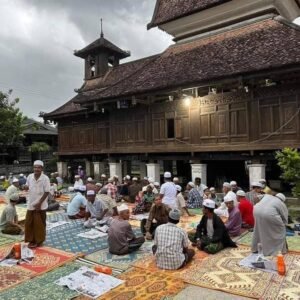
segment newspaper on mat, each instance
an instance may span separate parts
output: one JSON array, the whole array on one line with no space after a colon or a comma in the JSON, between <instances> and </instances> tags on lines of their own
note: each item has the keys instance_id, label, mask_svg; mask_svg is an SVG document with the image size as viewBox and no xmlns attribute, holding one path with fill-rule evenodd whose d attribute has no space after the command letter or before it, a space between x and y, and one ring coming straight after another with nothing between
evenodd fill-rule
<instances>
[{"instance_id":1,"label":"newspaper on mat","mask_svg":"<svg viewBox=\"0 0 300 300\"><path fill-rule=\"evenodd\" d=\"M90 231L84 232L81 233L76 236L78 236L84 238L91 239L95 239L107 236L107 233L101 232L100 231L95 229L91 229Z\"/></svg>"},{"instance_id":2,"label":"newspaper on mat","mask_svg":"<svg viewBox=\"0 0 300 300\"><path fill-rule=\"evenodd\" d=\"M58 285L63 286L67 286L69 289L74 290L82 294L95 299L99 297L107 292L123 283L124 281L118 279L112 276L101 273L98 273L91 269L87 267L83 266L78 270L70 274L59 279L55 283Z\"/></svg>"},{"instance_id":3,"label":"newspaper on mat","mask_svg":"<svg viewBox=\"0 0 300 300\"><path fill-rule=\"evenodd\" d=\"M70 224L72 222L62 221L59 221L55 222L46 222L46 230L52 230L54 228L62 226L66 224Z\"/></svg>"},{"instance_id":4,"label":"newspaper on mat","mask_svg":"<svg viewBox=\"0 0 300 300\"><path fill-rule=\"evenodd\" d=\"M277 268L275 263L272 261L256 253L251 253L251 254L242 260L240 261L239 265L245 267L259 269L263 271L271 273L275 273L277 272Z\"/></svg>"},{"instance_id":5,"label":"newspaper on mat","mask_svg":"<svg viewBox=\"0 0 300 300\"><path fill-rule=\"evenodd\" d=\"M130 218L130 219L135 220L136 220L140 221L144 219L148 219L149 215L149 213L146 213L144 214L131 215Z\"/></svg>"}]
</instances>

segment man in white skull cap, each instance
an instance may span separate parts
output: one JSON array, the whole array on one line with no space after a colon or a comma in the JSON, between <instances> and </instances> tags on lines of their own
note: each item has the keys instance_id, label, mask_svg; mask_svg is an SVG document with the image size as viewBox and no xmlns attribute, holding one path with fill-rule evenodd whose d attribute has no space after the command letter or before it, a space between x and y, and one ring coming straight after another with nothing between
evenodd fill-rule
<instances>
[{"instance_id":1,"label":"man in white skull cap","mask_svg":"<svg viewBox=\"0 0 300 300\"><path fill-rule=\"evenodd\" d=\"M203 198L200 194L195 185L193 182L189 182L186 187L188 194L187 207L192 209L194 208L198 208L202 207Z\"/></svg>"},{"instance_id":2,"label":"man in white skull cap","mask_svg":"<svg viewBox=\"0 0 300 300\"><path fill-rule=\"evenodd\" d=\"M108 179L108 183L105 186L106 190L107 188L107 193L112 199L116 200L117 196L117 187L113 184L114 180L113 177L111 177Z\"/></svg>"},{"instance_id":3,"label":"man in white skull cap","mask_svg":"<svg viewBox=\"0 0 300 300\"><path fill-rule=\"evenodd\" d=\"M46 211L48 207L48 197L50 190L50 181L48 177L43 172L44 162L38 160L33 163L34 172L28 176L25 188L29 190L28 196L27 200L28 200L27 212L25 222L25 242L28 242L30 248L41 247L46 237Z\"/></svg>"},{"instance_id":4,"label":"man in white skull cap","mask_svg":"<svg viewBox=\"0 0 300 300\"><path fill-rule=\"evenodd\" d=\"M7 203L9 203L11 195L16 194L20 193L19 192L19 180L17 178L13 178L12 183L6 191L5 196Z\"/></svg>"},{"instance_id":5,"label":"man in white skull cap","mask_svg":"<svg viewBox=\"0 0 300 300\"><path fill-rule=\"evenodd\" d=\"M239 190L241 190L240 186L239 188L236 181L232 181L230 182L231 190L232 191L235 193Z\"/></svg>"},{"instance_id":6,"label":"man in white skull cap","mask_svg":"<svg viewBox=\"0 0 300 300\"><path fill-rule=\"evenodd\" d=\"M170 172L165 172L164 175L164 181L166 181L162 185L160 189L160 196L162 200L162 204L163 203L167 205L172 209L173 208L177 208L177 201L176 203L177 192L175 184L172 181L172 176Z\"/></svg>"},{"instance_id":7,"label":"man in white skull cap","mask_svg":"<svg viewBox=\"0 0 300 300\"><path fill-rule=\"evenodd\" d=\"M86 208L86 212L84 226L88 228L93 227L97 224L97 221L101 221L104 217L108 211L108 209L101 200L96 198L96 194L94 190L90 190L86 192L87 197Z\"/></svg>"},{"instance_id":8,"label":"man in white skull cap","mask_svg":"<svg viewBox=\"0 0 300 300\"><path fill-rule=\"evenodd\" d=\"M118 217L112 220L110 226L108 230L108 240L109 252L113 254L120 255L128 254L137 250L142 246L145 241L144 237L136 237L129 222L128 222L130 215L129 207L125 204L121 204L118 208L118 213L119 213Z\"/></svg>"},{"instance_id":9,"label":"man in white skull cap","mask_svg":"<svg viewBox=\"0 0 300 300\"><path fill-rule=\"evenodd\" d=\"M75 175L74 178L75 178L74 187L75 191L77 188L78 190L80 186L84 185L83 182L83 181L80 177L79 175Z\"/></svg>"},{"instance_id":10,"label":"man in white skull cap","mask_svg":"<svg viewBox=\"0 0 300 300\"><path fill-rule=\"evenodd\" d=\"M205 199L203 202L203 216L200 222L197 227L195 234L191 233L190 232L189 237L193 243L198 249L206 252L212 254L214 254L220 251L226 247L237 247L235 243L231 239L225 226L222 220L214 213L215 209L215 202L210 199Z\"/></svg>"},{"instance_id":11,"label":"man in white skull cap","mask_svg":"<svg viewBox=\"0 0 300 300\"><path fill-rule=\"evenodd\" d=\"M258 203L259 202L261 198L260 196L262 195L263 185L259 182L252 182L251 185L252 190L247 193L246 194L246 198L250 200L250 202L254 205Z\"/></svg>"},{"instance_id":12,"label":"man in white skull cap","mask_svg":"<svg viewBox=\"0 0 300 300\"><path fill-rule=\"evenodd\" d=\"M234 206L237 206L237 202L236 195L235 193L231 191L231 187L230 183L226 182L224 182L223 185L223 191L224 197L228 195L232 197L234 204ZM215 214L221 217L228 217L229 215L227 207L224 201L224 199L219 208L215 209Z\"/></svg>"}]
</instances>

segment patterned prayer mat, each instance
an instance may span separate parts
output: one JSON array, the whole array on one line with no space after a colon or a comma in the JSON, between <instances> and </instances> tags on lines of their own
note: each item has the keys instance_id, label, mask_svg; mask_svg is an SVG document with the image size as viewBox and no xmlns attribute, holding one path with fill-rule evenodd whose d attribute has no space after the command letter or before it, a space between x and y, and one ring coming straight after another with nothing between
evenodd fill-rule
<instances>
[{"instance_id":1,"label":"patterned prayer mat","mask_svg":"<svg viewBox=\"0 0 300 300\"><path fill-rule=\"evenodd\" d=\"M141 300L139 299L148 300L159 300L163 298L163 297L175 295L181 290L185 287L183 280L175 279L163 273L157 273L145 270L139 269L132 269L125 273L121 274L118 278L126 281L125 283L107 293L98 299L105 300Z\"/></svg>"},{"instance_id":2,"label":"patterned prayer mat","mask_svg":"<svg viewBox=\"0 0 300 300\"><path fill-rule=\"evenodd\" d=\"M132 219L129 219L129 222L132 227L138 227L139 229L141 221Z\"/></svg>"},{"instance_id":3,"label":"patterned prayer mat","mask_svg":"<svg viewBox=\"0 0 300 300\"><path fill-rule=\"evenodd\" d=\"M196 208L194 209L188 209L191 214L194 214L202 216L203 212L202 208Z\"/></svg>"},{"instance_id":4,"label":"patterned prayer mat","mask_svg":"<svg viewBox=\"0 0 300 300\"><path fill-rule=\"evenodd\" d=\"M291 252L300 253L300 236L287 236L286 238L288 245L289 252ZM253 236L253 232L248 232L248 233L240 238L237 242L238 244L252 247L251 246Z\"/></svg>"},{"instance_id":5,"label":"patterned prayer mat","mask_svg":"<svg viewBox=\"0 0 300 300\"><path fill-rule=\"evenodd\" d=\"M0 203L3 204L3 203L6 204L7 202L7 201L4 195L0 195Z\"/></svg>"},{"instance_id":6,"label":"patterned prayer mat","mask_svg":"<svg viewBox=\"0 0 300 300\"><path fill-rule=\"evenodd\" d=\"M64 194L59 197L55 198L56 201L68 202L70 199L70 195Z\"/></svg>"},{"instance_id":7,"label":"patterned prayer mat","mask_svg":"<svg viewBox=\"0 0 300 300\"><path fill-rule=\"evenodd\" d=\"M104 249L108 247L107 237L100 238L93 240L85 238L77 237L78 234L83 232L90 231L90 229L86 229L82 227L82 224L73 224L74 225L59 228L48 231L47 233L45 245L51 247L69 252L75 253L79 253L88 254Z\"/></svg>"},{"instance_id":8,"label":"patterned prayer mat","mask_svg":"<svg viewBox=\"0 0 300 300\"><path fill-rule=\"evenodd\" d=\"M191 262L183 268L176 270L165 270L161 269L156 266L155 256L151 255L152 256L146 256L140 259L132 264L133 267L138 268L145 269L154 272L163 272L169 275L169 276L173 276L176 278L181 278L180 274L191 267L194 263L198 261L202 261L203 259L208 257L209 255L203 251L196 250L196 253Z\"/></svg>"},{"instance_id":9,"label":"patterned prayer mat","mask_svg":"<svg viewBox=\"0 0 300 300\"><path fill-rule=\"evenodd\" d=\"M192 217L188 216L182 216L180 219L180 223L179 221L178 227L180 227L185 230L188 231L192 230L196 228L200 221L202 216L198 215Z\"/></svg>"},{"instance_id":10,"label":"patterned prayer mat","mask_svg":"<svg viewBox=\"0 0 300 300\"><path fill-rule=\"evenodd\" d=\"M238 248L227 248L216 254L208 257L202 260L197 260L187 269L180 273L180 278L188 283L199 286L247 297L260 299L263 295L271 279L273 274L254 269L246 268L239 266L240 261L250 254L250 249L245 247L240 247Z\"/></svg>"},{"instance_id":11,"label":"patterned prayer mat","mask_svg":"<svg viewBox=\"0 0 300 300\"><path fill-rule=\"evenodd\" d=\"M0 299L3 300L52 300L56 299L63 300L72 299L80 294L75 291L73 291L65 287L60 286L53 283L60 278L78 270L82 265L78 263L71 263L60 267L54 270L23 283L15 287L1 293L0 294ZM0 280L0 287L3 281ZM0 273L1 275L1 268Z\"/></svg>"},{"instance_id":12,"label":"patterned prayer mat","mask_svg":"<svg viewBox=\"0 0 300 300\"><path fill-rule=\"evenodd\" d=\"M106 265L113 268L121 270L125 270L129 269L130 265L134 262L140 259L151 255L152 256L151 250L152 242L145 242L141 249L132 253L125 255L116 255L109 253L108 249L101 250L86 256L85 259L102 265Z\"/></svg>"},{"instance_id":13,"label":"patterned prayer mat","mask_svg":"<svg viewBox=\"0 0 300 300\"><path fill-rule=\"evenodd\" d=\"M236 296L222 292L196 286L189 285L176 295L176 296L166 298L169 300L203 300L248 300L251 298L246 298L238 296Z\"/></svg>"},{"instance_id":14,"label":"patterned prayer mat","mask_svg":"<svg viewBox=\"0 0 300 300\"><path fill-rule=\"evenodd\" d=\"M32 262L33 263L28 264L24 264L20 265L20 267L25 268L34 272L35 273L39 274L47 272L64 264L71 261L76 259L76 255L59 250L47 247L42 247L34 250L35 257Z\"/></svg>"},{"instance_id":15,"label":"patterned prayer mat","mask_svg":"<svg viewBox=\"0 0 300 300\"><path fill-rule=\"evenodd\" d=\"M27 208L21 207L20 206L16 206L16 210L18 215L18 220L19 222L24 221L26 216ZM0 204L0 215L1 215L3 211L6 206L6 204Z\"/></svg>"},{"instance_id":16,"label":"patterned prayer mat","mask_svg":"<svg viewBox=\"0 0 300 300\"><path fill-rule=\"evenodd\" d=\"M6 245L11 244L16 242L16 239L15 239L10 236L2 234L0 234L0 247L4 245Z\"/></svg>"},{"instance_id":17,"label":"patterned prayer mat","mask_svg":"<svg viewBox=\"0 0 300 300\"><path fill-rule=\"evenodd\" d=\"M68 262L76 259L75 255L71 253L67 253L59 250L46 247L43 247L34 249L34 254L35 256L31 263L23 263L14 267L14 268L19 269L24 269L28 270L32 272L32 276L30 277L43 273L47 272L52 269L62 265ZM0 259L5 257L8 253L12 246L5 245L7 246L0 247Z\"/></svg>"},{"instance_id":18,"label":"patterned prayer mat","mask_svg":"<svg viewBox=\"0 0 300 300\"><path fill-rule=\"evenodd\" d=\"M270 281L267 289L262 298L262 299L275 300L300 300L300 256L295 254L286 254L284 258L286 265L287 272L285 276L281 276L277 274L274 274L271 281Z\"/></svg>"},{"instance_id":19,"label":"patterned prayer mat","mask_svg":"<svg viewBox=\"0 0 300 300\"><path fill-rule=\"evenodd\" d=\"M1 266L0 269L0 292L6 289L8 289L12 287L25 281L28 281L33 276L33 272L30 271L23 268L17 267L19 266L5 267ZM2 297L0 294L0 299L2 299Z\"/></svg>"}]
</instances>

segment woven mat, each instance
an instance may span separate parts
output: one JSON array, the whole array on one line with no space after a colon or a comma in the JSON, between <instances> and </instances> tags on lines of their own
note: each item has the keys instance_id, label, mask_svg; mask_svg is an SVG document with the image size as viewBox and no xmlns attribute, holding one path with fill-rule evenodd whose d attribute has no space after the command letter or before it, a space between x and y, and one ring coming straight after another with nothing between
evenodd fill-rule
<instances>
[{"instance_id":1,"label":"woven mat","mask_svg":"<svg viewBox=\"0 0 300 300\"><path fill-rule=\"evenodd\" d=\"M23 268L12 266L14 267L0 267L0 292L6 289L8 289L16 285L29 280L34 276L34 273L30 271ZM0 299L3 299L1 295L0 294ZM8 298L11 299L13 298Z\"/></svg>"},{"instance_id":2,"label":"woven mat","mask_svg":"<svg viewBox=\"0 0 300 300\"><path fill-rule=\"evenodd\" d=\"M70 200L70 196L68 195L62 194L64 195L62 195L59 197L55 198L55 200L60 202L60 201L64 202L68 202Z\"/></svg>"},{"instance_id":3,"label":"woven mat","mask_svg":"<svg viewBox=\"0 0 300 300\"><path fill-rule=\"evenodd\" d=\"M11 244L16 242L16 239L15 239L8 235L0 234L0 247L6 245Z\"/></svg>"},{"instance_id":4,"label":"woven mat","mask_svg":"<svg viewBox=\"0 0 300 300\"><path fill-rule=\"evenodd\" d=\"M75 253L79 253L88 254L104 249L108 247L107 238L105 237L93 240L79 237L77 235L83 232L90 231L90 229L84 229L81 224L72 223L72 226L68 226L55 229L47 232L46 240L45 245L54 248L69 252Z\"/></svg>"},{"instance_id":5,"label":"woven mat","mask_svg":"<svg viewBox=\"0 0 300 300\"><path fill-rule=\"evenodd\" d=\"M182 280L175 279L162 273L157 273L141 269L135 269L135 268L131 270L118 276L119 279L125 280L125 283L107 293L98 299L105 300L130 300L141 300L139 299L148 300L159 300L165 297L175 295L182 290L185 286Z\"/></svg>"},{"instance_id":6,"label":"woven mat","mask_svg":"<svg viewBox=\"0 0 300 300\"><path fill-rule=\"evenodd\" d=\"M3 203L6 204L7 202L7 201L4 195L0 195L0 203L3 204Z\"/></svg>"},{"instance_id":7,"label":"woven mat","mask_svg":"<svg viewBox=\"0 0 300 300\"><path fill-rule=\"evenodd\" d=\"M72 299L79 295L76 291L72 291L66 287L62 287L55 284L54 282L60 278L78 270L82 265L78 263L70 263L55 269L47 273L25 282L15 287L1 293L0 294L0 299L3 300L52 300L56 299L63 300ZM1 286L1 279L0 284Z\"/></svg>"},{"instance_id":8,"label":"woven mat","mask_svg":"<svg viewBox=\"0 0 300 300\"><path fill-rule=\"evenodd\" d=\"M196 228L200 221L202 216L200 215L189 217L191 216L182 216L178 225L177 226L182 228L187 231L191 230ZM132 219L130 219L129 222L132 226L136 227L140 227L140 225L141 221Z\"/></svg>"},{"instance_id":9,"label":"woven mat","mask_svg":"<svg viewBox=\"0 0 300 300\"><path fill-rule=\"evenodd\" d=\"M27 208L24 207L16 206L16 210L18 215L18 219L19 223L20 221L24 221L26 217ZM0 215L1 215L3 211L6 206L6 204L0 204Z\"/></svg>"},{"instance_id":10,"label":"woven mat","mask_svg":"<svg viewBox=\"0 0 300 300\"><path fill-rule=\"evenodd\" d=\"M202 208L197 208L193 209L188 209L191 214L202 215L203 213Z\"/></svg>"},{"instance_id":11,"label":"woven mat","mask_svg":"<svg viewBox=\"0 0 300 300\"><path fill-rule=\"evenodd\" d=\"M197 260L187 269L180 273L180 278L186 282L195 285L238 295L258 299L262 297L272 277L272 274L258 270L245 268L239 266L239 262L244 258L250 254L250 249L247 247L241 247L237 248L228 248L214 255L212 255L202 260Z\"/></svg>"},{"instance_id":12,"label":"woven mat","mask_svg":"<svg viewBox=\"0 0 300 300\"><path fill-rule=\"evenodd\" d=\"M168 300L248 300L251 298L246 298L222 292L196 286L190 285L189 285L185 288L175 296L171 298L168 298Z\"/></svg>"},{"instance_id":13,"label":"woven mat","mask_svg":"<svg viewBox=\"0 0 300 300\"><path fill-rule=\"evenodd\" d=\"M287 236L286 238L288 245L289 252L299 253L300 255L300 236ZM248 233L240 238L237 242L238 244L247 246L251 246L253 234L253 232L248 232Z\"/></svg>"},{"instance_id":14,"label":"woven mat","mask_svg":"<svg viewBox=\"0 0 300 300\"><path fill-rule=\"evenodd\" d=\"M110 253L108 249L101 250L93 253L86 256L85 259L96 263L99 264L108 266L117 269L121 270L125 270L129 269L130 265L136 261L142 258L144 258L148 256L152 256L151 250L152 242L145 242L144 244L139 250L129 254L125 255L114 255Z\"/></svg>"},{"instance_id":15,"label":"woven mat","mask_svg":"<svg viewBox=\"0 0 300 300\"><path fill-rule=\"evenodd\" d=\"M76 259L75 255L71 253L67 253L59 250L46 247L43 247L34 249L34 254L35 256L31 263L23 263L14 267L16 269L25 269L32 272L32 277L49 271L68 262ZM0 248L0 259L4 258L8 253L11 248L12 247L7 245Z\"/></svg>"},{"instance_id":16,"label":"woven mat","mask_svg":"<svg viewBox=\"0 0 300 300\"><path fill-rule=\"evenodd\" d=\"M274 274L262 298L262 299L279 300L300 300L300 256L296 254L286 254L284 258L286 265L287 272L285 276L281 276L277 274Z\"/></svg>"},{"instance_id":17,"label":"woven mat","mask_svg":"<svg viewBox=\"0 0 300 300\"><path fill-rule=\"evenodd\" d=\"M194 264L198 261L202 261L203 259L208 257L208 254L202 251L196 250L196 253L191 262L183 268L182 268L178 270L163 270L157 267L156 265L155 258L153 255L144 257L137 261L132 264L133 267L138 268L145 269L154 272L161 272L165 273L170 276L172 276L176 278L181 278L181 273L190 268Z\"/></svg>"}]
</instances>

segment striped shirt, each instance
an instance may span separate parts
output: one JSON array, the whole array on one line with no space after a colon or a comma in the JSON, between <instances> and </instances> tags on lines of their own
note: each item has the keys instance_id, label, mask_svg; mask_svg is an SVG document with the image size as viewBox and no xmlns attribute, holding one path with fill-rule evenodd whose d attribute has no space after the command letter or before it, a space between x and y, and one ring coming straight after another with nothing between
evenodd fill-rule
<instances>
[{"instance_id":1,"label":"striped shirt","mask_svg":"<svg viewBox=\"0 0 300 300\"><path fill-rule=\"evenodd\" d=\"M185 256L183 252L183 249L188 247L189 243L187 233L182 229L171 223L167 223L157 227L155 234L154 242L157 247L157 250L155 254L157 267L162 269L175 270L181 267L185 260Z\"/></svg>"}]
</instances>

